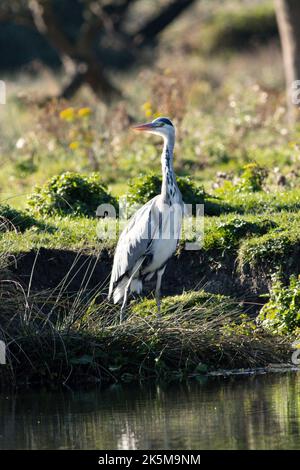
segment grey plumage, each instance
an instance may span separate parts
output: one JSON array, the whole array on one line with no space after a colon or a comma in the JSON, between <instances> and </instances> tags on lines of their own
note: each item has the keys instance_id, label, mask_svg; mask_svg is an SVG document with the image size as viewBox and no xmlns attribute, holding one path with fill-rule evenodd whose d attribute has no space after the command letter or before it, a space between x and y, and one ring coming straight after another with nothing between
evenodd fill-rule
<instances>
[{"instance_id":1,"label":"grey plumage","mask_svg":"<svg viewBox=\"0 0 300 470\"><path fill-rule=\"evenodd\" d=\"M138 261L142 256L146 256L151 247L152 235L154 228L153 224L151 224L151 211L156 199L160 196L157 196L149 201L149 202L139 209L130 220L127 226L121 234L116 248L113 267L110 282L109 299L113 293L114 302L117 303L119 300L119 292L116 285L127 275L127 279Z\"/></svg>"},{"instance_id":2,"label":"grey plumage","mask_svg":"<svg viewBox=\"0 0 300 470\"><path fill-rule=\"evenodd\" d=\"M149 201L135 213L120 236L116 249L110 282L108 299L113 298L115 304L123 300L120 317L122 322L129 292L141 293L144 281L150 280L157 273L156 296L158 309L160 312L160 291L161 279L167 262L174 252L180 235L182 216L182 197L177 185L173 167L173 150L175 134L173 124L166 118L158 118L151 123L137 127L138 130L147 130L152 133L158 134L164 138L164 147L161 160L163 177L161 193Z\"/></svg>"}]
</instances>

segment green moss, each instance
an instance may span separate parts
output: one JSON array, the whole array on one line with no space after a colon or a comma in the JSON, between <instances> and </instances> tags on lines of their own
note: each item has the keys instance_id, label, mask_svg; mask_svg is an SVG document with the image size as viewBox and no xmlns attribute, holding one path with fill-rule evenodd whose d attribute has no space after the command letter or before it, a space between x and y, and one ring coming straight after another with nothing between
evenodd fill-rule
<instances>
[{"instance_id":1,"label":"green moss","mask_svg":"<svg viewBox=\"0 0 300 470\"><path fill-rule=\"evenodd\" d=\"M192 291L180 295L170 296L162 298L161 311L161 315L173 315L187 312L191 314L203 315L209 318L212 315L217 315L238 310L238 303L226 296L208 293L204 291ZM130 306L131 312L136 315L143 317L150 315L151 316L157 316L157 310L156 301L153 299L146 299L141 301L133 301Z\"/></svg>"},{"instance_id":2,"label":"green moss","mask_svg":"<svg viewBox=\"0 0 300 470\"><path fill-rule=\"evenodd\" d=\"M298 258L300 254L300 236L299 229L292 226L288 229L279 229L280 231L273 231L262 236L251 238L243 242L240 247L238 257L240 270L243 270L244 265L249 265L252 269L259 266L274 272L280 269L284 271L297 263Z\"/></svg>"},{"instance_id":3,"label":"green moss","mask_svg":"<svg viewBox=\"0 0 300 470\"><path fill-rule=\"evenodd\" d=\"M275 228L278 225L274 221L260 217L253 218L249 217L239 217L230 215L230 216L219 218L214 220L215 223L210 225L205 232L204 247L206 250L219 249L230 249L235 248L239 245L241 241L252 236L262 235Z\"/></svg>"},{"instance_id":4,"label":"green moss","mask_svg":"<svg viewBox=\"0 0 300 470\"><path fill-rule=\"evenodd\" d=\"M47 223L40 217L24 219L29 226L24 226L21 230L7 230L0 236L0 251L17 253L21 251L28 251L40 247L76 250L80 248L91 250L100 249L104 247L114 247L118 238L118 227L113 220L99 219L100 220L84 217L61 217L57 216L47 218ZM253 247L268 239L272 240L281 237L282 233L297 232L297 228L300 221L300 214L284 212L277 214L273 214L268 217L261 215L250 215L225 214L218 216L204 218L204 240L203 249L207 251L238 249L241 244L240 252L246 253L246 242L253 240ZM103 230L99 230L100 224L106 224L109 229L107 233L115 233L115 237L109 238L102 236ZM186 241L194 241L188 235Z\"/></svg>"},{"instance_id":5,"label":"green moss","mask_svg":"<svg viewBox=\"0 0 300 470\"><path fill-rule=\"evenodd\" d=\"M12 253L16 254L20 252L27 252L31 250L36 250L42 247L46 248L76 250L81 249L85 249L89 251L100 250L101 248L110 246L115 243L115 240L102 240L97 237L97 228L98 220L89 218L61 217L48 217L46 226L43 226L41 219L37 219L37 225L30 227L21 233L17 231L7 231L0 236L0 252L5 253Z\"/></svg>"},{"instance_id":6,"label":"green moss","mask_svg":"<svg viewBox=\"0 0 300 470\"><path fill-rule=\"evenodd\" d=\"M277 212L284 211L295 212L300 211L300 189L294 189L290 190L286 190L267 192L262 191L256 192L243 192L237 193L229 191L219 195L220 199L233 212L241 214L261 214L266 213L273 214Z\"/></svg>"}]
</instances>

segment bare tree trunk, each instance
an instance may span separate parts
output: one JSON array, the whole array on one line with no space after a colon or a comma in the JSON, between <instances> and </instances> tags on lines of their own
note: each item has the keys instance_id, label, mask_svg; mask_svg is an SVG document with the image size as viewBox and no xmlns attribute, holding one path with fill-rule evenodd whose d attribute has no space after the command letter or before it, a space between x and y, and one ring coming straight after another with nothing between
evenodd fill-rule
<instances>
[{"instance_id":1,"label":"bare tree trunk","mask_svg":"<svg viewBox=\"0 0 300 470\"><path fill-rule=\"evenodd\" d=\"M96 95L105 103L109 103L115 98L121 98L121 93L113 85L102 69L101 65L92 52L93 47L92 44L94 36L101 25L101 20L95 24L85 24L77 44L72 44L67 38L58 24L57 19L53 10L53 4L51 0L31 0L30 6L36 27L41 34L45 35L57 50L72 60L76 66L76 70L75 74L61 91L60 96L67 99L71 98L80 88L84 83L88 84Z\"/></svg>"},{"instance_id":2,"label":"bare tree trunk","mask_svg":"<svg viewBox=\"0 0 300 470\"><path fill-rule=\"evenodd\" d=\"M61 98L69 99L73 97L81 87L83 84L88 84L96 95L104 102L108 104L112 102L115 99L120 99L122 96L121 92L116 88L113 85L101 71L101 67L97 60L91 60L87 63L79 65L74 75L60 93Z\"/></svg>"},{"instance_id":3,"label":"bare tree trunk","mask_svg":"<svg viewBox=\"0 0 300 470\"><path fill-rule=\"evenodd\" d=\"M287 103L289 116L289 120L290 124L293 124L296 118L297 114L295 99L295 91L296 81L299 80L298 89L300 84L300 0L275 0L276 12L277 20L281 41L286 82Z\"/></svg>"},{"instance_id":4,"label":"bare tree trunk","mask_svg":"<svg viewBox=\"0 0 300 470\"><path fill-rule=\"evenodd\" d=\"M85 76L85 82L89 85L96 95L100 97L101 100L109 104L114 100L118 98L119 100L122 96L122 93L111 83L103 73L100 66L96 60L91 59L87 63L87 70Z\"/></svg>"},{"instance_id":5,"label":"bare tree trunk","mask_svg":"<svg viewBox=\"0 0 300 470\"><path fill-rule=\"evenodd\" d=\"M122 27L125 15L130 6L138 0L120 0L113 2L94 2L96 14L90 14L89 3L87 1L85 20L79 31L76 43L70 41L60 24L55 12L53 0L30 0L29 4L32 20L37 30L49 40L62 57L67 57L74 64L76 71L62 90L59 96L69 99L78 91L83 84L88 84L96 95L104 102L110 103L115 99L120 99L123 95L112 82L95 51L95 40L100 30L105 34L118 36L123 44L123 49L127 47L135 51L152 43L163 30L185 11L189 7L197 0L173 0L165 6L159 9L157 14L133 34L127 34Z\"/></svg>"}]
</instances>

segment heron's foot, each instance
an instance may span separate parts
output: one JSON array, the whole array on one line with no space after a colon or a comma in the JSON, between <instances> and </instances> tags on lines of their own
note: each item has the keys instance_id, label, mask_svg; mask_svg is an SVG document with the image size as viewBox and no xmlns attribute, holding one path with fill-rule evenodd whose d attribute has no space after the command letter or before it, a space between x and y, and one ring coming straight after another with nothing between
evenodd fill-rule
<instances>
[{"instance_id":1,"label":"heron's foot","mask_svg":"<svg viewBox=\"0 0 300 470\"><path fill-rule=\"evenodd\" d=\"M157 307L157 311L156 318L159 322L161 319L161 303L160 298L157 298L156 301Z\"/></svg>"}]
</instances>

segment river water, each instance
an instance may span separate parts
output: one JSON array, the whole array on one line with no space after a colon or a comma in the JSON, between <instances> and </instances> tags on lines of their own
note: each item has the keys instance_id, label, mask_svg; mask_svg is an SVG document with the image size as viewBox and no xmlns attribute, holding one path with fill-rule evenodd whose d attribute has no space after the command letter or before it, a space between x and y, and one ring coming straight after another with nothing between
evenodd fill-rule
<instances>
[{"instance_id":1,"label":"river water","mask_svg":"<svg viewBox=\"0 0 300 470\"><path fill-rule=\"evenodd\" d=\"M47 391L22 392L14 396L0 395L0 449L177 449L300 449L300 373L291 373L282 374L276 373L246 377L209 378L200 382L192 381L186 384L173 384L121 386L116 385L104 390L72 391L51 392Z\"/></svg>"}]
</instances>

